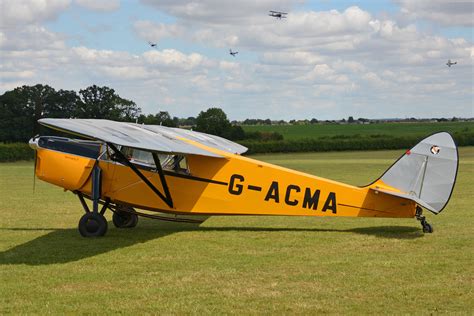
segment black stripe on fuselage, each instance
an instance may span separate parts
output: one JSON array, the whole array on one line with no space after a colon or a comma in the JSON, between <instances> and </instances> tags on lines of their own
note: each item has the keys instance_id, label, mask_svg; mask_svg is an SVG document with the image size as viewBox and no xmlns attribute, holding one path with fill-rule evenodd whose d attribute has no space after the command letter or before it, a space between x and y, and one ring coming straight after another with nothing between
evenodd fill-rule
<instances>
[{"instance_id":1,"label":"black stripe on fuselage","mask_svg":"<svg viewBox=\"0 0 474 316\"><path fill-rule=\"evenodd\" d=\"M388 213L390 214L391 212L374 209L366 208L363 207L350 205L338 203L337 205L340 206L348 207L353 208L361 209L363 210L377 212Z\"/></svg>"},{"instance_id":2,"label":"black stripe on fuselage","mask_svg":"<svg viewBox=\"0 0 474 316\"><path fill-rule=\"evenodd\" d=\"M164 170L164 174L167 176L170 176L182 178L191 180L198 181L215 184L228 186L227 185L229 184L227 182L219 181L210 179L202 178L185 174L168 171Z\"/></svg>"}]
</instances>

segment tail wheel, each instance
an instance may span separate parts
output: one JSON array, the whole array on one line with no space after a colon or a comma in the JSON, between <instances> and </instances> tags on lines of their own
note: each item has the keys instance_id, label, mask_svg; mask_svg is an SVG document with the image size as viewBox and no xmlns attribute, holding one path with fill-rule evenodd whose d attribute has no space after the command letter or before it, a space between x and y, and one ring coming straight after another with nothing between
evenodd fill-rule
<instances>
[{"instance_id":1,"label":"tail wheel","mask_svg":"<svg viewBox=\"0 0 474 316\"><path fill-rule=\"evenodd\" d=\"M426 233L433 233L433 229L432 225L426 222L422 225L423 229L423 232Z\"/></svg>"},{"instance_id":2,"label":"tail wheel","mask_svg":"<svg viewBox=\"0 0 474 316\"><path fill-rule=\"evenodd\" d=\"M136 226L138 222L138 216L135 214L126 211L122 211L118 210L113 213L112 221L113 219L113 224L118 228L132 228Z\"/></svg>"},{"instance_id":3,"label":"tail wheel","mask_svg":"<svg viewBox=\"0 0 474 316\"><path fill-rule=\"evenodd\" d=\"M81 218L79 222L78 227L80 234L84 237L98 237L103 236L106 234L108 226L107 220L105 218L102 214L95 212L89 212L84 214Z\"/></svg>"}]
</instances>

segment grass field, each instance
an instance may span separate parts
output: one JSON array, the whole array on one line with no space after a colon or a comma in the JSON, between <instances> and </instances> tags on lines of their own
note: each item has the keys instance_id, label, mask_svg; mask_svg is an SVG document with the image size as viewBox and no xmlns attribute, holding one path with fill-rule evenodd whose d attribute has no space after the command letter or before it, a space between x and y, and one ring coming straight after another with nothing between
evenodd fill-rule
<instances>
[{"instance_id":1,"label":"grass field","mask_svg":"<svg viewBox=\"0 0 474 316\"><path fill-rule=\"evenodd\" d=\"M399 137L408 136L416 136L423 137L436 132L443 131L447 131L452 133L457 132L474 132L474 122L454 122L422 123L418 122L416 123L382 123L362 125L363 124L348 124L344 125L332 124L296 125L266 125L242 126L246 132L252 132L258 131L267 132L277 132L281 134L288 140L306 138L311 138L330 137L340 135L387 135Z\"/></svg>"},{"instance_id":2,"label":"grass field","mask_svg":"<svg viewBox=\"0 0 474 316\"><path fill-rule=\"evenodd\" d=\"M77 231L77 222L82 214L81 206L71 193L65 193L59 188L37 181L36 190L32 195L32 162L0 163L0 276L0 314L124 313L129 314L307 314L321 313L342 314L422 314L445 313L473 314L474 310L474 256L473 247L474 147L460 148L461 159L458 179L450 204L439 216L427 215L435 230L434 234L424 235L415 219L244 217L213 217L201 225L168 223L142 219L135 230L116 230L110 222L108 234L102 239L83 239ZM365 184L378 177L403 151L377 151L373 152L357 152L262 155L255 158L354 184Z\"/></svg>"}]
</instances>

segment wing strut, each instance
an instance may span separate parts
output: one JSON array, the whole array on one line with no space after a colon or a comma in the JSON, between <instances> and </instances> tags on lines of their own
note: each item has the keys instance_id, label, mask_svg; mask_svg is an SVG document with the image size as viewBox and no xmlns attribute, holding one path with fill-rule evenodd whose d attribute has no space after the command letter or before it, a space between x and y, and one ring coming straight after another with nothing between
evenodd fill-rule
<instances>
[{"instance_id":1,"label":"wing strut","mask_svg":"<svg viewBox=\"0 0 474 316\"><path fill-rule=\"evenodd\" d=\"M156 194L171 208L173 208L173 203L171 195L162 169L161 164L158 157L156 153L152 153L155 161L156 166L165 194L161 193L140 171L136 166L131 163L115 145L111 143L106 144L111 147L119 160L119 162L123 163L132 169L152 191Z\"/></svg>"}]
</instances>

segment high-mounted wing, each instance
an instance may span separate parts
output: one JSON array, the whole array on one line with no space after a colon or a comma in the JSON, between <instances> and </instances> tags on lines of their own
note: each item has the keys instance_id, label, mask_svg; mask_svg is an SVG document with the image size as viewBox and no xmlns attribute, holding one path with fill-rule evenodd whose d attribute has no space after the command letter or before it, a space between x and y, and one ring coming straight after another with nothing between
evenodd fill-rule
<instances>
[{"instance_id":1,"label":"high-mounted wing","mask_svg":"<svg viewBox=\"0 0 474 316\"><path fill-rule=\"evenodd\" d=\"M180 129L153 125L144 125L106 120L98 119L52 119L46 118L37 121L42 125L58 130L88 138L115 144L144 150L151 151L181 154L192 154L205 156L222 158L223 156L212 151L198 147L187 141L188 140L194 141L203 145L228 152L239 154L245 152L248 148L217 136Z\"/></svg>"},{"instance_id":2,"label":"high-mounted wing","mask_svg":"<svg viewBox=\"0 0 474 316\"><path fill-rule=\"evenodd\" d=\"M200 143L201 144L210 147L225 151L230 153L239 154L246 152L247 148L241 145L221 137L204 133L192 131L184 129L167 127L155 125L139 125L140 127L153 132L173 138L183 138Z\"/></svg>"}]
</instances>

